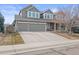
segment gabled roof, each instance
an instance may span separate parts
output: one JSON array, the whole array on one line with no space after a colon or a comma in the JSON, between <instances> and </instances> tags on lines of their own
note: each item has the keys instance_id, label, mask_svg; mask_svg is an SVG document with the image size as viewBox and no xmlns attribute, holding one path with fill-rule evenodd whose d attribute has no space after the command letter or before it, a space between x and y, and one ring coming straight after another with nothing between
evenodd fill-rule
<instances>
[{"instance_id":1,"label":"gabled roof","mask_svg":"<svg viewBox=\"0 0 79 59\"><path fill-rule=\"evenodd\" d=\"M45 13L52 13L53 15L53 12L49 9L45 10L47 11L42 12L42 14Z\"/></svg>"},{"instance_id":2,"label":"gabled roof","mask_svg":"<svg viewBox=\"0 0 79 59\"><path fill-rule=\"evenodd\" d=\"M34 8L35 10L39 12L39 11L36 7L31 4L21 10L22 11L26 11L30 10Z\"/></svg>"}]
</instances>

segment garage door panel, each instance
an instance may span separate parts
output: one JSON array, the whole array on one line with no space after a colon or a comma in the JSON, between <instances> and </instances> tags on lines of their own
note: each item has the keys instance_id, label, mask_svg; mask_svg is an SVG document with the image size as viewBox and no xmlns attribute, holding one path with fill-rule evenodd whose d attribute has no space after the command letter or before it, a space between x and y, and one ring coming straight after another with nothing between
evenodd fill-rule
<instances>
[{"instance_id":1,"label":"garage door panel","mask_svg":"<svg viewBox=\"0 0 79 59\"><path fill-rule=\"evenodd\" d=\"M30 24L30 31L45 31L45 24Z\"/></svg>"},{"instance_id":2,"label":"garage door panel","mask_svg":"<svg viewBox=\"0 0 79 59\"><path fill-rule=\"evenodd\" d=\"M28 31L28 24L18 24L17 28L18 26L18 29L16 30L21 31Z\"/></svg>"}]
</instances>

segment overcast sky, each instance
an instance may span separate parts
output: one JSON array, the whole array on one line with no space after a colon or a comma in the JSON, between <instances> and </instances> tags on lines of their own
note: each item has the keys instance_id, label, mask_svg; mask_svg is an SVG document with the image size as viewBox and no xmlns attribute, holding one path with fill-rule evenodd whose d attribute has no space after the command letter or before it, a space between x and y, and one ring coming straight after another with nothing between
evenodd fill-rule
<instances>
[{"instance_id":1,"label":"overcast sky","mask_svg":"<svg viewBox=\"0 0 79 59\"><path fill-rule=\"evenodd\" d=\"M0 4L0 11L3 15L5 19L5 24L10 24L14 21L15 17L14 19L15 14L18 14L21 9L27 6L27 4ZM53 12L53 10L56 11L61 8L64 7L69 7L73 5L65 4L34 4L35 7L41 11L43 11L47 9L51 9Z\"/></svg>"}]
</instances>

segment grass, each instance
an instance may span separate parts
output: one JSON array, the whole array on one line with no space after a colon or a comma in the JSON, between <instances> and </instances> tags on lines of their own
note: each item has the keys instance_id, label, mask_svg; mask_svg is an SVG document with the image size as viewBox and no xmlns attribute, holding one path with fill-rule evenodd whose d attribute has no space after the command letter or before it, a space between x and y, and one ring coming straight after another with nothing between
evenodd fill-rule
<instances>
[{"instance_id":1,"label":"grass","mask_svg":"<svg viewBox=\"0 0 79 59\"><path fill-rule=\"evenodd\" d=\"M11 33L4 36L3 35L1 42L0 40L0 45L13 45L20 44L24 44L24 42L19 33L17 32L15 33Z\"/></svg>"},{"instance_id":2,"label":"grass","mask_svg":"<svg viewBox=\"0 0 79 59\"><path fill-rule=\"evenodd\" d=\"M13 44L23 44L24 42L22 38L19 33L15 32L17 33L13 33L11 36L12 41L13 39Z\"/></svg>"}]
</instances>

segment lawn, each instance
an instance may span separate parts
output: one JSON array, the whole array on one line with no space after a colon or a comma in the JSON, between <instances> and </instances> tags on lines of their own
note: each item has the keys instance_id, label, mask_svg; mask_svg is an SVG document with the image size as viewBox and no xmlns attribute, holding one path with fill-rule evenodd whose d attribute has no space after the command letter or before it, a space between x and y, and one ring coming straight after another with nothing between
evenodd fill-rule
<instances>
[{"instance_id":1,"label":"lawn","mask_svg":"<svg viewBox=\"0 0 79 59\"><path fill-rule=\"evenodd\" d=\"M2 36L1 40L0 41L0 45L13 45L20 44L24 44L24 42L19 33L15 32L17 33L12 33Z\"/></svg>"}]
</instances>

